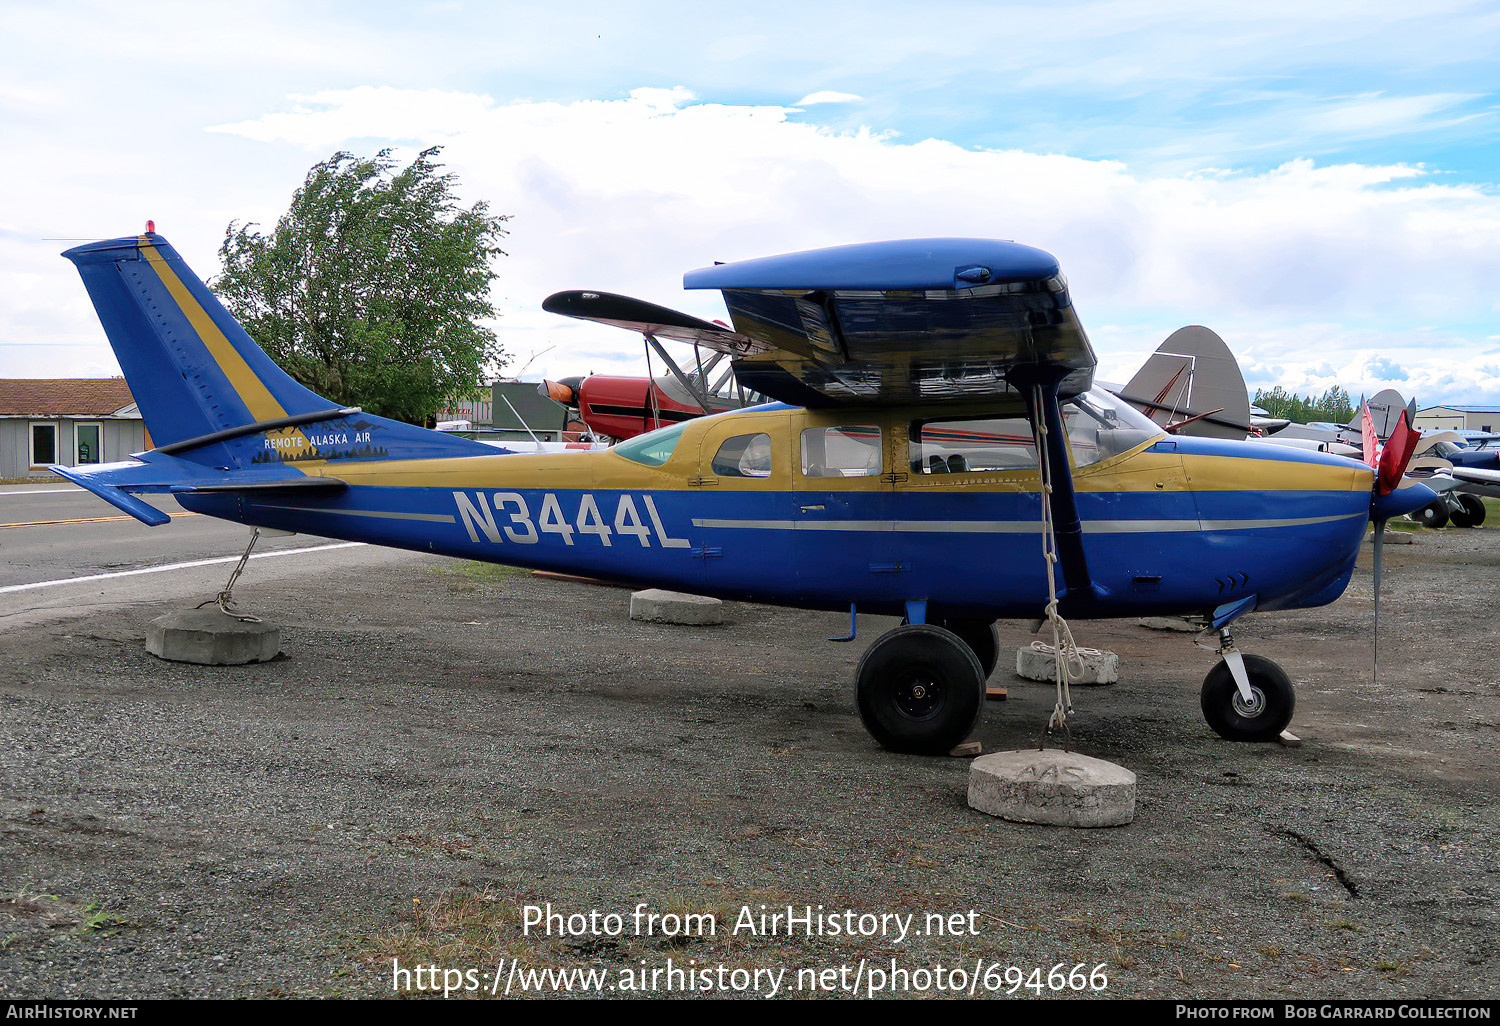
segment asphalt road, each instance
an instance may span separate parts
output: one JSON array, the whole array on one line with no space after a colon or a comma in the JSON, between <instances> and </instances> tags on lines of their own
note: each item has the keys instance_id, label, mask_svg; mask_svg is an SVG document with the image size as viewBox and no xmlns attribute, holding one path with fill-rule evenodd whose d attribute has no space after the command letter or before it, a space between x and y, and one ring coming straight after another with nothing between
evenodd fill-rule
<instances>
[{"instance_id":1,"label":"asphalt road","mask_svg":"<svg viewBox=\"0 0 1500 1026\"><path fill-rule=\"evenodd\" d=\"M172 523L152 529L81 488L62 486L0 486L0 588L16 585L225 555L242 551L248 539L247 528L186 512L169 495L145 496L146 500L173 517ZM258 552L308 546L310 540L294 536L266 538L257 544Z\"/></svg>"},{"instance_id":2,"label":"asphalt road","mask_svg":"<svg viewBox=\"0 0 1500 1026\"><path fill-rule=\"evenodd\" d=\"M66 485L0 486L0 623L11 629L75 614L83 608L101 609L150 600L178 600L195 605L218 594L250 538L244 526L186 512L169 496L146 496L147 500L173 517L172 523L149 528L82 489ZM261 536L255 547L253 578L268 584L353 566L386 564L413 558L405 553L307 535Z\"/></svg>"}]
</instances>

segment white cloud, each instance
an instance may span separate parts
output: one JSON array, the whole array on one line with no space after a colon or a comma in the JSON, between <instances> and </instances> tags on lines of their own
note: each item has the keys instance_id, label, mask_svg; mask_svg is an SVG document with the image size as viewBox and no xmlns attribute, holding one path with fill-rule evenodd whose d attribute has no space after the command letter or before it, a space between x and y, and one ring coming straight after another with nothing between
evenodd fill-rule
<instances>
[{"instance_id":1,"label":"white cloud","mask_svg":"<svg viewBox=\"0 0 1500 1026\"><path fill-rule=\"evenodd\" d=\"M1324 363L1364 325L1382 324L1381 347L1420 335L1422 345L1398 358L1407 381L1426 387L1488 387L1450 374L1483 337L1452 326L1436 350L1422 326L1471 324L1489 318L1500 269L1500 198L1475 186L1446 184L1420 167L1289 163L1264 174L1211 173L1149 178L1120 163L1014 150L976 150L933 139L909 142L866 130L835 132L790 119L791 108L701 103L683 89L639 89L616 101L495 104L485 97L428 91L358 89L300 98L295 109L214 130L325 151L371 135L384 123L388 139L441 140L467 194L516 215L503 269L504 334L519 355L558 345L532 367L565 374L578 345L608 351L610 335L539 313L540 300L553 289L591 287L627 292L712 316L723 315L717 297L678 292L680 272L712 262L875 238L957 235L1011 238L1050 250L1061 258L1086 323L1135 323L1161 335L1116 339L1096 327L1093 336L1108 367L1117 348L1142 358L1176 324L1202 322L1219 329L1253 369L1277 351L1279 366L1312 384L1324 377L1299 369L1299 350L1309 368ZM612 336L621 367L640 364L638 343L623 333ZM1350 376L1368 377L1353 351L1335 361ZM1346 326L1339 340L1325 328L1332 319Z\"/></svg>"},{"instance_id":2,"label":"white cloud","mask_svg":"<svg viewBox=\"0 0 1500 1026\"><path fill-rule=\"evenodd\" d=\"M207 206L156 207L177 201L169 183L155 182L136 206L154 215L201 274L213 273L212 252L230 218L272 223L313 155L401 144L398 154L439 141L466 198L514 215L495 297L506 314L498 327L518 365L542 349L527 376L644 369L638 338L541 313L541 300L552 291L583 286L636 295L711 317L724 316L718 295L680 291L681 272L710 263L870 239L946 235L1012 238L1058 255L1101 358L1101 377L1123 380L1175 326L1204 322L1219 331L1243 360L1251 387L1279 383L1306 390L1339 382L1357 395L1370 358L1389 355L1426 399L1473 400L1500 384L1477 368L1478 351L1494 333L1494 282L1500 279L1500 200L1491 189L1453 184L1421 167L1289 162L1267 173L1145 174L1120 162L1014 150L980 150L937 139L908 140L867 129L832 131L794 118L795 108L698 102L685 88L644 88L614 100L503 103L473 92L364 86L297 94L280 110L212 127L210 137L239 148L246 164L284 169L275 176L244 177ZM0 338L80 340L98 335L75 279L67 283L54 245L0 238L0 273L33 274L26 298L0 312ZM19 215L16 227L33 239L43 232ZM12 354L0 351L0 373L15 373ZM1287 380L1265 378L1271 366ZM1345 377L1328 381L1329 365Z\"/></svg>"},{"instance_id":3,"label":"white cloud","mask_svg":"<svg viewBox=\"0 0 1500 1026\"><path fill-rule=\"evenodd\" d=\"M796 102L795 106L804 107L822 104L835 104L862 101L864 97L851 93L826 90L822 90L808 94Z\"/></svg>"}]
</instances>

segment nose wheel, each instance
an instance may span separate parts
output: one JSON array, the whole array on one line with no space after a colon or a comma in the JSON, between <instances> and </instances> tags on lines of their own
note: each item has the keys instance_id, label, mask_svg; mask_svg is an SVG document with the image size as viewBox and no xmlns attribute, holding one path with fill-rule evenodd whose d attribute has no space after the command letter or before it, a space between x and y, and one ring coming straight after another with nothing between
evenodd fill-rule
<instances>
[{"instance_id":1,"label":"nose wheel","mask_svg":"<svg viewBox=\"0 0 1500 1026\"><path fill-rule=\"evenodd\" d=\"M1243 660L1248 695L1241 689L1227 660L1220 660L1205 678L1201 693L1201 707L1207 723L1219 736L1231 741L1262 742L1276 740L1290 722L1295 708L1294 690L1288 677L1276 663L1263 657L1233 653Z\"/></svg>"},{"instance_id":2,"label":"nose wheel","mask_svg":"<svg viewBox=\"0 0 1500 1026\"><path fill-rule=\"evenodd\" d=\"M863 655L856 670L856 704L863 724L876 741L891 751L916 754L945 754L966 739L973 729L984 706L984 672L977 658L966 643L951 631L929 624L899 626L878 638Z\"/></svg>"}]
</instances>

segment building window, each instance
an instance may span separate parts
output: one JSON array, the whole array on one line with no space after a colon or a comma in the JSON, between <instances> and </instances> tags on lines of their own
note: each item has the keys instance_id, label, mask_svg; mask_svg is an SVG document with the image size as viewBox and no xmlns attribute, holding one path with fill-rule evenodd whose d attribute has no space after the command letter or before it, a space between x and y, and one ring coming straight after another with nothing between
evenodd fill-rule
<instances>
[{"instance_id":1,"label":"building window","mask_svg":"<svg viewBox=\"0 0 1500 1026\"><path fill-rule=\"evenodd\" d=\"M49 423L33 423L31 427L31 466L44 466L57 463L57 425Z\"/></svg>"},{"instance_id":2,"label":"building window","mask_svg":"<svg viewBox=\"0 0 1500 1026\"><path fill-rule=\"evenodd\" d=\"M83 466L102 462L102 425L98 423L80 423L75 425L75 440L76 456L75 465Z\"/></svg>"}]
</instances>

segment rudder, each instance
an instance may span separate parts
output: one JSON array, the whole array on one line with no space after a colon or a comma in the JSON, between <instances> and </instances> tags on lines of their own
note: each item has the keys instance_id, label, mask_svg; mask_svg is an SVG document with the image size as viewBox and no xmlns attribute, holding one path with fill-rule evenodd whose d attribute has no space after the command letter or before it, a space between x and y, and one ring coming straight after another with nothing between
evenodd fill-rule
<instances>
[{"instance_id":1,"label":"rudder","mask_svg":"<svg viewBox=\"0 0 1500 1026\"><path fill-rule=\"evenodd\" d=\"M107 240L76 247L62 254L76 265L154 442L161 447L179 450L183 458L216 466L242 467L275 459L399 458L491 454L494 450L481 444L369 415L358 415L365 439L373 427L382 436L377 446L330 447L320 452L312 424L329 425L342 419L338 405L297 383L267 356L165 239L153 232L139 236ZM245 431L250 425L265 425L265 430ZM200 438L202 445L180 446ZM290 420L293 426L272 427Z\"/></svg>"}]
</instances>

